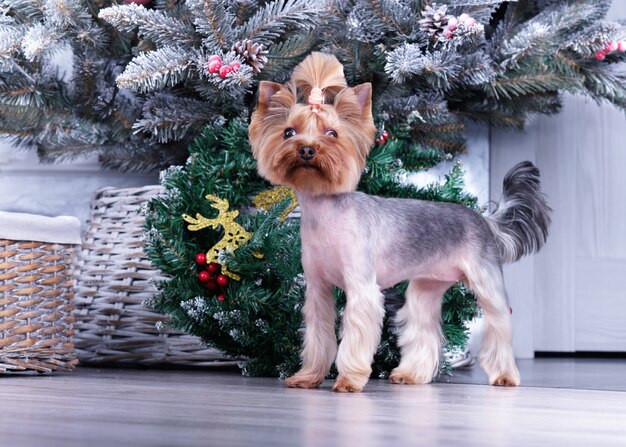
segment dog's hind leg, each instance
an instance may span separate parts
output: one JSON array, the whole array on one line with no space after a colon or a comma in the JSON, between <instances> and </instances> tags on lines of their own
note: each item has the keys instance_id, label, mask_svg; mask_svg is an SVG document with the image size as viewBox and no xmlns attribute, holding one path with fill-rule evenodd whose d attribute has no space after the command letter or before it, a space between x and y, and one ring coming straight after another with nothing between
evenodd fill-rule
<instances>
[{"instance_id":1,"label":"dog's hind leg","mask_svg":"<svg viewBox=\"0 0 626 447\"><path fill-rule=\"evenodd\" d=\"M469 286L478 299L478 305L483 309L484 333L480 355L480 363L488 376L490 384L502 386L516 386L520 384L520 375L516 366L511 341L512 337L511 318L506 298L506 293L501 269L499 265L493 264L484 265L477 264L466 271Z\"/></svg>"},{"instance_id":2,"label":"dog's hind leg","mask_svg":"<svg viewBox=\"0 0 626 447\"><path fill-rule=\"evenodd\" d=\"M443 294L453 283L440 281L422 279L410 281L406 294L406 301L404 305L398 312L395 319L400 331L398 341L401 351L401 362L391 373L389 379L392 383L413 384L419 384L430 383L437 373L443 336L441 328L441 303Z\"/></svg>"}]
</instances>

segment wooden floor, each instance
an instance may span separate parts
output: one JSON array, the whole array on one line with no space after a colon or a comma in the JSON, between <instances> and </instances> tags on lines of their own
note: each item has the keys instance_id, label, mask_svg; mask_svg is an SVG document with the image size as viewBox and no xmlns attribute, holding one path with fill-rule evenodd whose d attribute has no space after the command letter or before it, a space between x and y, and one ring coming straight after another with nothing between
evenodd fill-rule
<instances>
[{"instance_id":1,"label":"wooden floor","mask_svg":"<svg viewBox=\"0 0 626 447\"><path fill-rule=\"evenodd\" d=\"M131 370L80 368L73 374L50 376L0 376L0 447L79 447L274 446L482 446L551 446L626 446L626 392L616 391L540 387L540 370L549 383L559 384L559 377L568 384L599 383L612 376L615 383L626 383L624 372L626 361L599 362L594 369L594 360L580 363L585 372L577 382L577 362L535 360L520 363L523 381L525 372L535 369L533 386L507 389L472 383L439 383L423 386L392 385L382 380L370 381L364 393L351 395L331 393L331 381L325 382L320 390L290 390L278 379L245 378L233 372ZM457 374L457 381L484 383L474 369Z\"/></svg>"}]
</instances>

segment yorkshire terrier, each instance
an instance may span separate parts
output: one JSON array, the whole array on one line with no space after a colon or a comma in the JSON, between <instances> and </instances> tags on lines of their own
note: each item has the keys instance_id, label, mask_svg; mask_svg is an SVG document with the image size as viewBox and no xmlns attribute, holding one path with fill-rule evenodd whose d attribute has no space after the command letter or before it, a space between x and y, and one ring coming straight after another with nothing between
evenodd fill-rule
<instances>
[{"instance_id":1,"label":"yorkshire terrier","mask_svg":"<svg viewBox=\"0 0 626 447\"><path fill-rule=\"evenodd\" d=\"M396 315L401 361L388 378L393 384L428 384L437 373L443 338L441 327L441 301L445 291L460 280L473 291L483 312L485 329L480 361L492 385L517 386L521 382L511 344L511 321L502 274L502 265L539 250L546 240L551 211L540 189L538 169L530 162L519 163L509 171L504 180L502 201L491 215L483 216L462 205L371 196L355 191L376 131L372 114L371 83L348 88L341 63L331 54L313 53L295 68L291 80L284 85L265 81L259 85L258 103L249 127L249 137L259 174L274 184L286 185L294 188L301 210L302 263L307 284L304 308L305 331L300 372L285 380L288 387L313 388L321 385L334 360L339 374L333 387L337 392L357 392L362 390L370 377L373 358L379 344L385 311L382 290L405 280L409 281L405 303ZM344 290L347 298L342 324L341 341L338 348L335 332L336 311L333 293L334 285Z\"/></svg>"}]
</instances>

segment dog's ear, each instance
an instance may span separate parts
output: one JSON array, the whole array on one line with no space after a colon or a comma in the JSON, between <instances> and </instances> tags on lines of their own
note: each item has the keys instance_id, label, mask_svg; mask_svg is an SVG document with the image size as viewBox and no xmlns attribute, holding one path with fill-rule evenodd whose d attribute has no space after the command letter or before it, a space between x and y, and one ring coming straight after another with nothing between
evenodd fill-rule
<instances>
[{"instance_id":1,"label":"dog's ear","mask_svg":"<svg viewBox=\"0 0 626 447\"><path fill-rule=\"evenodd\" d=\"M368 82L359 85L353 88L353 90L356 95L358 101L361 106L364 110L369 110L371 114L371 110L372 85L372 84Z\"/></svg>"},{"instance_id":2,"label":"dog's ear","mask_svg":"<svg viewBox=\"0 0 626 447\"><path fill-rule=\"evenodd\" d=\"M352 88L347 88L341 91L337 96L335 100L335 108L339 114L345 117L348 117L364 119L371 119L372 115L371 107L372 83L364 83Z\"/></svg>"},{"instance_id":3,"label":"dog's ear","mask_svg":"<svg viewBox=\"0 0 626 447\"><path fill-rule=\"evenodd\" d=\"M275 94L281 89L282 85L274 82L266 81L261 81L259 85L258 94L258 107L265 109L269 107L269 104L272 97Z\"/></svg>"}]
</instances>

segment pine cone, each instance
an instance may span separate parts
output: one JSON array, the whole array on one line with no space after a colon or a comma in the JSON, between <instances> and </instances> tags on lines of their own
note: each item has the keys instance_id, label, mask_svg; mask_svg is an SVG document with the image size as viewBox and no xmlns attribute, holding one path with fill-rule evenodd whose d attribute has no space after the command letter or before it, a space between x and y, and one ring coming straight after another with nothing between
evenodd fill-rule
<instances>
[{"instance_id":1,"label":"pine cone","mask_svg":"<svg viewBox=\"0 0 626 447\"><path fill-rule=\"evenodd\" d=\"M239 56L243 58L244 62L251 66L253 68L254 74L259 74L268 60L266 56L268 52L263 44L254 43L249 38L242 41L238 41L232 46L231 50L235 52Z\"/></svg>"},{"instance_id":2,"label":"pine cone","mask_svg":"<svg viewBox=\"0 0 626 447\"><path fill-rule=\"evenodd\" d=\"M419 21L421 31L427 33L432 37L442 34L449 20L452 16L446 14L447 6L443 5L435 9L436 4L433 4L434 7L429 6L421 13L424 18Z\"/></svg>"}]
</instances>

